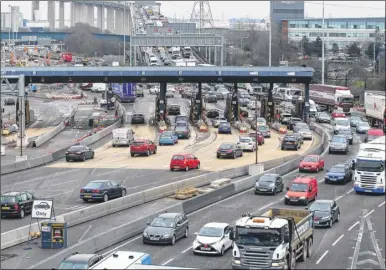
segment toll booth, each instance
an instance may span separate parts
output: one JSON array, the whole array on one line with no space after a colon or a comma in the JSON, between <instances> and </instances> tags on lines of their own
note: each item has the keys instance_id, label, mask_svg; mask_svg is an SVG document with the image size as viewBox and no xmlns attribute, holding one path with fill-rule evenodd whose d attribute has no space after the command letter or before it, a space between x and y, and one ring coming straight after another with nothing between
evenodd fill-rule
<instances>
[{"instance_id":1,"label":"toll booth","mask_svg":"<svg viewBox=\"0 0 386 270\"><path fill-rule=\"evenodd\" d=\"M67 222L46 221L41 223L42 228L41 237L41 248L44 249L58 249L67 248Z\"/></svg>"}]
</instances>

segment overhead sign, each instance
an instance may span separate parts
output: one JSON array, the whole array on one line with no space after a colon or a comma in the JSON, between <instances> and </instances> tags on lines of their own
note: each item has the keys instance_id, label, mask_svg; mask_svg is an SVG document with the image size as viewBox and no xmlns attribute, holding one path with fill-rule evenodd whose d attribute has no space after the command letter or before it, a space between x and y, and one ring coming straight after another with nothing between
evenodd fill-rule
<instances>
[{"instance_id":1,"label":"overhead sign","mask_svg":"<svg viewBox=\"0 0 386 270\"><path fill-rule=\"evenodd\" d=\"M52 213L53 201L51 200L34 200L33 202L32 213L31 217L37 219L51 219Z\"/></svg>"}]
</instances>

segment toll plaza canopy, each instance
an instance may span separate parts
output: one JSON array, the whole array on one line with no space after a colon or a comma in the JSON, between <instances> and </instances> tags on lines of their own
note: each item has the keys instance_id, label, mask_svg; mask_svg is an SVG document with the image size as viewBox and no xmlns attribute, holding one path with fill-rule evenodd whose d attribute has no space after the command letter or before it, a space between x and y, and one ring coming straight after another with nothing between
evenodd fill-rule
<instances>
[{"instance_id":1,"label":"toll plaza canopy","mask_svg":"<svg viewBox=\"0 0 386 270\"><path fill-rule=\"evenodd\" d=\"M66 83L70 82L74 83L89 82L117 82L115 83L123 82L176 83L192 83L196 82L229 83L297 83L310 84L315 69L306 67L237 67L233 66L221 67L215 66L213 67L10 67L2 68L1 72L2 76L10 76L25 75L25 84L34 83Z\"/></svg>"}]
</instances>

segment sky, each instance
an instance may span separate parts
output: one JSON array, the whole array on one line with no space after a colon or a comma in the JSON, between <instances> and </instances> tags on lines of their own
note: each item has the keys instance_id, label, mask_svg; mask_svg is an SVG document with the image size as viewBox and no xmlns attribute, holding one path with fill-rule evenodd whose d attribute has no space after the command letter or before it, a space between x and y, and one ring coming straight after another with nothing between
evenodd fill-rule
<instances>
[{"instance_id":1,"label":"sky","mask_svg":"<svg viewBox=\"0 0 386 270\"><path fill-rule=\"evenodd\" d=\"M260 19L269 17L269 1L210 1L211 10L215 25L223 26L230 18L246 17ZM350 17L385 17L385 1L325 1L325 18ZM194 3L194 1L156 1L161 3L161 13L168 17L189 20ZM24 18L31 19L31 1L9 1L1 0L1 11L6 12L9 10L8 5L16 5L20 6L20 10L23 14ZM305 17L322 18L322 1L305 1ZM42 1L40 5L42 10L42 19L46 21L46 10L47 6L46 1ZM70 13L69 11L69 3L65 3L65 21L69 20ZM58 11L55 16L58 17Z\"/></svg>"}]
</instances>

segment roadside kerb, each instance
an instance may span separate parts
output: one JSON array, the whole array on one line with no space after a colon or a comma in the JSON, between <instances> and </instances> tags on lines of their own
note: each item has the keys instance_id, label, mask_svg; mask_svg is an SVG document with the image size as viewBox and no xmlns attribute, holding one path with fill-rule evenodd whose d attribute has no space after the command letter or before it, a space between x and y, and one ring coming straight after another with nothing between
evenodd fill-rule
<instances>
[{"instance_id":1,"label":"roadside kerb","mask_svg":"<svg viewBox=\"0 0 386 270\"><path fill-rule=\"evenodd\" d=\"M253 187L256 180L264 174L263 172L262 174L251 176L225 186L221 188L198 196L178 204L170 208L161 210L154 214L137 220L133 222L129 222L93 237L76 244L48 258L41 262L30 267L29 269L37 268L44 269L49 269L56 266L60 260L66 256L75 252L84 253L96 253L123 240L137 235L143 232L146 227L146 222L151 220L159 213L163 213L165 210L169 212L183 212L187 214L236 194L242 191ZM319 129L318 131L322 133L323 138L314 153L319 153L328 145L328 141L324 140L325 134L323 130ZM280 166L284 172L290 168L288 164L295 165L294 162L289 161ZM277 168L273 168L269 170L278 172L281 171ZM291 169L297 168L298 164Z\"/></svg>"}]
</instances>

